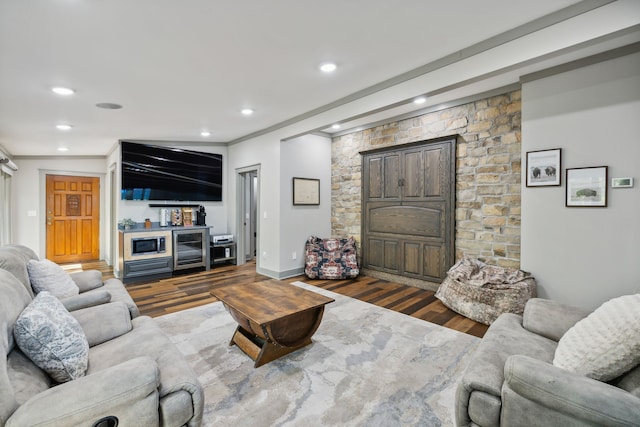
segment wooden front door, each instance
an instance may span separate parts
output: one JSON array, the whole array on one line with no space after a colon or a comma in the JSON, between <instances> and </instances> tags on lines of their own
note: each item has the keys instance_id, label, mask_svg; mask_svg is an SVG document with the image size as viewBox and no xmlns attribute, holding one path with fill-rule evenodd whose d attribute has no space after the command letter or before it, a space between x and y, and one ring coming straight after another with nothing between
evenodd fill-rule
<instances>
[{"instance_id":1,"label":"wooden front door","mask_svg":"<svg viewBox=\"0 0 640 427\"><path fill-rule=\"evenodd\" d=\"M388 273L440 283L454 262L455 156L456 139L449 137L412 144L402 147L392 147L363 153L363 267Z\"/></svg>"},{"instance_id":2,"label":"wooden front door","mask_svg":"<svg viewBox=\"0 0 640 427\"><path fill-rule=\"evenodd\" d=\"M46 258L57 263L79 262L99 259L99 202L100 198L99 177L53 175L46 175Z\"/></svg>"}]
</instances>

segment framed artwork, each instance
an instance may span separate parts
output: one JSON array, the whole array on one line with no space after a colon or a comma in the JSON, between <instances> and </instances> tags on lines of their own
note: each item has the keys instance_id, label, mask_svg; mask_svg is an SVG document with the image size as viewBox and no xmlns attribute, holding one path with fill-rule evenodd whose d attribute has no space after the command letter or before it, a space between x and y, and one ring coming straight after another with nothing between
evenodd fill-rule
<instances>
[{"instance_id":1,"label":"framed artwork","mask_svg":"<svg viewBox=\"0 0 640 427\"><path fill-rule=\"evenodd\" d=\"M566 207L607 207L608 166L600 166L598 167L590 167L566 169Z\"/></svg>"},{"instance_id":2,"label":"framed artwork","mask_svg":"<svg viewBox=\"0 0 640 427\"><path fill-rule=\"evenodd\" d=\"M526 187L549 186L561 186L561 148L526 152Z\"/></svg>"},{"instance_id":3,"label":"framed artwork","mask_svg":"<svg viewBox=\"0 0 640 427\"><path fill-rule=\"evenodd\" d=\"M320 179L303 178L293 177L293 205L320 205Z\"/></svg>"}]
</instances>

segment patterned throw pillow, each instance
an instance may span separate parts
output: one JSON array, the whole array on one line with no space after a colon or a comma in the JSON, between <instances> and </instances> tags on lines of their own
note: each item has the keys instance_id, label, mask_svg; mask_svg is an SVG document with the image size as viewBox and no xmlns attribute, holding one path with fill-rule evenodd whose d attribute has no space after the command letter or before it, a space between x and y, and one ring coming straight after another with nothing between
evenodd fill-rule
<instances>
[{"instance_id":1,"label":"patterned throw pillow","mask_svg":"<svg viewBox=\"0 0 640 427\"><path fill-rule=\"evenodd\" d=\"M47 291L41 291L23 311L15 322L14 329L14 335L18 346L26 356L47 373L55 380L61 383L84 376L88 365L89 348L87 339L79 323L65 308L57 298Z\"/></svg>"},{"instance_id":2,"label":"patterned throw pillow","mask_svg":"<svg viewBox=\"0 0 640 427\"><path fill-rule=\"evenodd\" d=\"M29 275L30 282L35 293L47 291L59 298L64 298L79 294L79 289L70 276L57 264L47 259L41 260L30 260L27 264L27 268Z\"/></svg>"},{"instance_id":3,"label":"patterned throw pillow","mask_svg":"<svg viewBox=\"0 0 640 427\"><path fill-rule=\"evenodd\" d=\"M555 366L601 381L607 381L618 377L640 363L640 294L633 294L615 298L606 302L585 318L578 322L562 336L557 346L553 362Z\"/></svg>"}]
</instances>

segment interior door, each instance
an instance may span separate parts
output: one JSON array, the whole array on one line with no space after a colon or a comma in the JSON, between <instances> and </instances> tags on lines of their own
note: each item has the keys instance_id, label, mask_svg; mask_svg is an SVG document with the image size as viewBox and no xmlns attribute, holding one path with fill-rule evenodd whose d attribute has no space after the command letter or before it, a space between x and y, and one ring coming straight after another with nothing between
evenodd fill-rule
<instances>
[{"instance_id":1,"label":"interior door","mask_svg":"<svg viewBox=\"0 0 640 427\"><path fill-rule=\"evenodd\" d=\"M99 259L99 202L100 198L99 177L55 175L46 175L46 258L58 263L78 262Z\"/></svg>"}]
</instances>

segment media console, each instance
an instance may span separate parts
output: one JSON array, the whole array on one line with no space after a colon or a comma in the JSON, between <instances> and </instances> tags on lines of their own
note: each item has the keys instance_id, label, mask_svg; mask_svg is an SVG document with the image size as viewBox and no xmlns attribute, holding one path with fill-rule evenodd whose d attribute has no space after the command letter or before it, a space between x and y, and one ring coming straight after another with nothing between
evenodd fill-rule
<instances>
[{"instance_id":1,"label":"media console","mask_svg":"<svg viewBox=\"0 0 640 427\"><path fill-rule=\"evenodd\" d=\"M169 227L154 226L150 228L139 227L128 230L119 230L119 278L125 283L144 280L153 280L170 277L177 271L199 268L210 269L210 263L209 226ZM165 243L165 250L146 253L133 253L132 248L132 241L141 238L155 238L163 236Z\"/></svg>"}]
</instances>

